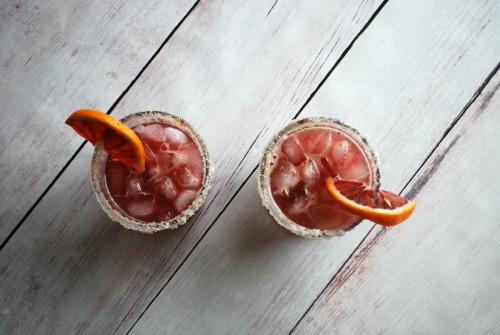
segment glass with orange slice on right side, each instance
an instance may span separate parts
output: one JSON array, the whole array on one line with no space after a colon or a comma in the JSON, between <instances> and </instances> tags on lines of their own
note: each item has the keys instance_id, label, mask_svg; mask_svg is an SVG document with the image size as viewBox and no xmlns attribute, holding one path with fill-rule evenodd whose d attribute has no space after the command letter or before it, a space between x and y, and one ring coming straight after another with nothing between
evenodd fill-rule
<instances>
[{"instance_id":1,"label":"glass with orange slice on right side","mask_svg":"<svg viewBox=\"0 0 500 335\"><path fill-rule=\"evenodd\" d=\"M341 236L365 219L387 226L395 225L407 219L415 209L415 203L391 192L379 190L380 175L377 156L365 138L355 128L335 119L323 117L312 117L292 122L276 134L266 147L259 163L258 176L258 189L263 204L277 223L291 232L304 237L320 237Z\"/></svg>"}]
</instances>

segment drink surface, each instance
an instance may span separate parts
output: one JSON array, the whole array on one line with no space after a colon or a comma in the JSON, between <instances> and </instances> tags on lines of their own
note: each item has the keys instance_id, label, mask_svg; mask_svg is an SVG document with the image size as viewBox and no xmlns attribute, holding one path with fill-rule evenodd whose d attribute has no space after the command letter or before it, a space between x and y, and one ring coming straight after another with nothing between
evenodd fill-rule
<instances>
[{"instance_id":1,"label":"drink surface","mask_svg":"<svg viewBox=\"0 0 500 335\"><path fill-rule=\"evenodd\" d=\"M155 122L139 125L131 128L136 132L144 146L146 157L146 170L140 174L120 161L108 157L105 168L105 179L113 207L127 216L146 222L158 222L172 219L188 208L197 196L202 184L204 172L203 158L198 147L190 135L180 128L163 121L153 121Z\"/></svg>"},{"instance_id":2,"label":"drink surface","mask_svg":"<svg viewBox=\"0 0 500 335\"><path fill-rule=\"evenodd\" d=\"M325 185L326 178L337 176L343 179L361 181L371 185L372 175L367 157L357 143L341 130L327 127L318 126L295 131L288 135L287 139L283 141L277 150L270 175L270 185L273 198L280 209L288 218L298 224L308 228L329 229L345 228L356 222L359 218L344 211L335 204Z\"/></svg>"}]
</instances>

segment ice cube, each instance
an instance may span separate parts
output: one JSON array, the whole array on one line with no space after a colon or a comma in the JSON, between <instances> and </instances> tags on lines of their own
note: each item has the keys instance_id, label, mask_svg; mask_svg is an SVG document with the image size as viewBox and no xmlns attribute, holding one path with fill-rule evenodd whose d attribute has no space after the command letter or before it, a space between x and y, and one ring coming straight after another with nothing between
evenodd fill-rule
<instances>
[{"instance_id":1,"label":"ice cube","mask_svg":"<svg viewBox=\"0 0 500 335\"><path fill-rule=\"evenodd\" d=\"M186 162L189 169L196 178L201 179L203 178L204 174L205 165L204 164L203 158L197 147L193 145L192 148L190 145L188 151L182 150L179 152L181 157L186 159L187 155L189 158L187 162Z\"/></svg>"},{"instance_id":2,"label":"ice cube","mask_svg":"<svg viewBox=\"0 0 500 335\"><path fill-rule=\"evenodd\" d=\"M127 194L130 195L138 194L142 193L142 185L140 179L135 175L131 175L128 181L128 187Z\"/></svg>"},{"instance_id":3,"label":"ice cube","mask_svg":"<svg viewBox=\"0 0 500 335\"><path fill-rule=\"evenodd\" d=\"M192 190L185 190L180 193L178 197L175 201L175 205L176 209L180 212L184 211L193 202L197 195L197 192Z\"/></svg>"},{"instance_id":4,"label":"ice cube","mask_svg":"<svg viewBox=\"0 0 500 335\"><path fill-rule=\"evenodd\" d=\"M177 151L176 153L178 156L179 160L185 163L189 163L190 161L201 160L202 160L201 155L196 145L194 144L191 144L184 146Z\"/></svg>"},{"instance_id":5,"label":"ice cube","mask_svg":"<svg viewBox=\"0 0 500 335\"><path fill-rule=\"evenodd\" d=\"M162 152L158 154L158 165L160 169L160 173L164 171L169 171L167 170L171 169L177 165L178 159L177 155L176 153L166 152Z\"/></svg>"},{"instance_id":6,"label":"ice cube","mask_svg":"<svg viewBox=\"0 0 500 335\"><path fill-rule=\"evenodd\" d=\"M341 170L340 172L341 176L343 179L365 181L368 176L370 171L369 170L368 166L361 162L357 162L349 165L349 167Z\"/></svg>"},{"instance_id":7,"label":"ice cube","mask_svg":"<svg viewBox=\"0 0 500 335\"><path fill-rule=\"evenodd\" d=\"M200 159L197 159L189 162L188 166L194 177L201 180L203 179L205 166L203 161L200 156Z\"/></svg>"},{"instance_id":8,"label":"ice cube","mask_svg":"<svg viewBox=\"0 0 500 335\"><path fill-rule=\"evenodd\" d=\"M134 130L140 137L143 143L144 141L148 142L149 141L159 143L165 142L166 138L165 134L164 129L160 124L152 124L144 126L136 127L135 126Z\"/></svg>"},{"instance_id":9,"label":"ice cube","mask_svg":"<svg viewBox=\"0 0 500 335\"><path fill-rule=\"evenodd\" d=\"M166 198L170 200L172 200L177 196L178 192L176 187L173 182L171 178L167 177L163 179L154 184L156 190Z\"/></svg>"},{"instance_id":10,"label":"ice cube","mask_svg":"<svg viewBox=\"0 0 500 335\"><path fill-rule=\"evenodd\" d=\"M308 202L308 200L307 196L303 195L295 198L288 208L288 212L292 215L295 215L306 211Z\"/></svg>"},{"instance_id":11,"label":"ice cube","mask_svg":"<svg viewBox=\"0 0 500 335\"><path fill-rule=\"evenodd\" d=\"M319 133L316 136L315 142L314 140L311 150L311 153L316 154L321 154L325 152L329 149L332 144L332 139L333 137L331 132L326 130Z\"/></svg>"},{"instance_id":12,"label":"ice cube","mask_svg":"<svg viewBox=\"0 0 500 335\"><path fill-rule=\"evenodd\" d=\"M154 203L154 197L151 195L145 195L143 196L130 198L127 204L127 210L130 215L135 217L140 218L150 215L154 212L155 208Z\"/></svg>"},{"instance_id":13,"label":"ice cube","mask_svg":"<svg viewBox=\"0 0 500 335\"><path fill-rule=\"evenodd\" d=\"M146 168L146 169L142 176L143 176L143 180L146 182L153 181L158 179L160 175L160 171L158 167L153 167L155 168Z\"/></svg>"},{"instance_id":14,"label":"ice cube","mask_svg":"<svg viewBox=\"0 0 500 335\"><path fill-rule=\"evenodd\" d=\"M307 186L310 186L314 184L319 180L320 176L320 172L316 163L313 159L308 159L303 163L302 163L300 167L302 180L306 183Z\"/></svg>"},{"instance_id":15,"label":"ice cube","mask_svg":"<svg viewBox=\"0 0 500 335\"><path fill-rule=\"evenodd\" d=\"M283 143L281 148L283 153L284 153L293 164L297 166L305 160L306 158L302 149L300 145L295 137L290 137L284 142Z\"/></svg>"},{"instance_id":16,"label":"ice cube","mask_svg":"<svg viewBox=\"0 0 500 335\"><path fill-rule=\"evenodd\" d=\"M280 194L284 193L288 195L291 188L297 184L298 180L297 175L297 171L294 165L285 159L280 159L276 168L273 172L271 177L272 183L275 189L275 193Z\"/></svg>"},{"instance_id":17,"label":"ice cube","mask_svg":"<svg viewBox=\"0 0 500 335\"><path fill-rule=\"evenodd\" d=\"M331 151L331 157L333 161L333 164L339 166L343 166L349 164L352 159L353 155L351 151L352 150L351 145L348 141L344 140L342 140L335 143L334 143L333 147Z\"/></svg>"},{"instance_id":18,"label":"ice cube","mask_svg":"<svg viewBox=\"0 0 500 335\"><path fill-rule=\"evenodd\" d=\"M172 127L166 127L164 130L165 137L167 142L171 145L171 148L176 149L183 145L188 143L189 139L187 135L182 131L176 128Z\"/></svg>"},{"instance_id":19,"label":"ice cube","mask_svg":"<svg viewBox=\"0 0 500 335\"><path fill-rule=\"evenodd\" d=\"M201 185L201 178L197 178L186 166L184 166L177 169L174 171L173 175L176 181L183 187L196 189L200 187Z\"/></svg>"},{"instance_id":20,"label":"ice cube","mask_svg":"<svg viewBox=\"0 0 500 335\"><path fill-rule=\"evenodd\" d=\"M143 125L139 125L132 127L132 130L140 137L144 131L144 127L146 126Z\"/></svg>"},{"instance_id":21,"label":"ice cube","mask_svg":"<svg viewBox=\"0 0 500 335\"><path fill-rule=\"evenodd\" d=\"M178 152L177 152L170 154L170 168L174 168L179 165L182 161L180 156Z\"/></svg>"},{"instance_id":22,"label":"ice cube","mask_svg":"<svg viewBox=\"0 0 500 335\"><path fill-rule=\"evenodd\" d=\"M312 149L313 148L316 141L316 132L313 128L313 130L309 129L304 131L300 133L300 144L303 149L304 153L308 154L311 153Z\"/></svg>"},{"instance_id":23,"label":"ice cube","mask_svg":"<svg viewBox=\"0 0 500 335\"><path fill-rule=\"evenodd\" d=\"M174 164L174 167L178 163L183 163L187 166L194 177L198 179L203 179L204 165L203 158L198 148L195 144L189 144L189 145L181 147L177 153L177 160Z\"/></svg>"}]
</instances>

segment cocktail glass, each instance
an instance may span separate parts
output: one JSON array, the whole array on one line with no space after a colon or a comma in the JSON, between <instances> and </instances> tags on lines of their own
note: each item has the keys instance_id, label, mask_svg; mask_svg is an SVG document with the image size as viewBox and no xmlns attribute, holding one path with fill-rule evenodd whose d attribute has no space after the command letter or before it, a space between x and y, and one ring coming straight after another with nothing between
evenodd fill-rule
<instances>
[{"instance_id":1,"label":"cocktail glass","mask_svg":"<svg viewBox=\"0 0 500 335\"><path fill-rule=\"evenodd\" d=\"M102 141L96 145L91 166L91 175L92 183L98 202L111 219L118 222L126 228L148 233L175 228L185 223L200 207L206 198L210 183L212 168L204 141L188 122L169 113L153 111L155 112L138 112L120 120L136 132L144 146L146 157L146 170L140 174L123 163L110 157L103 149Z\"/></svg>"},{"instance_id":2,"label":"cocktail glass","mask_svg":"<svg viewBox=\"0 0 500 335\"><path fill-rule=\"evenodd\" d=\"M295 234L306 237L340 236L360 223L362 219L343 210L335 204L325 185L326 177L335 177L348 180L364 181L368 187L378 190L380 175L376 156L365 138L354 128L340 121L324 117L311 117L291 123L274 136L266 147L259 164L258 175L258 188L263 204L277 223Z\"/></svg>"}]
</instances>

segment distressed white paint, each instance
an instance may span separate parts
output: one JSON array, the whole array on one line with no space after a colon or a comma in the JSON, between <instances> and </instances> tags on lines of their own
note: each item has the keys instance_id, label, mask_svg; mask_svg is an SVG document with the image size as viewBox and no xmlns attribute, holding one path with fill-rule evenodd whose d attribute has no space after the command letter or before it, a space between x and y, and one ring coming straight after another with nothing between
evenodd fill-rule
<instances>
[{"instance_id":1,"label":"distressed white paint","mask_svg":"<svg viewBox=\"0 0 500 335\"><path fill-rule=\"evenodd\" d=\"M155 295L168 281L256 164L262 146L274 132L295 114L379 4L373 2L360 7L350 2L328 2L328 11L321 2L277 3L268 15L275 1L246 2L240 4L212 2L199 4L117 108L116 115L147 109L159 109L177 113L192 122L205 137L217 168L211 197L196 220L176 231L148 236L126 231L108 221L94 200L86 173L90 158L90 147L85 147L0 254L0 292L6 308L0 322L5 332L57 332L124 333L130 328ZM341 118L359 126L381 153L386 153L384 171L390 188L403 185L495 64L497 14L488 7L442 4L450 9L449 15L431 16L436 9L428 4L428 12L391 2L383 10L305 110L304 115L323 114ZM252 330L259 334L291 329L372 226L365 222L345 238L332 240L305 240L287 235L273 225L259 206L254 175L182 266L134 329L134 333L165 332L171 329L187 332L239 333ZM401 44L409 36L417 35L401 49L400 62L387 69L383 56L393 48L383 43L389 30ZM416 136L414 155L402 163L393 143L399 143L402 132L426 135ZM375 109L361 108L370 90L380 90L367 101L386 101ZM431 24L423 26L411 18L418 12L420 18L429 16ZM418 92L411 85L420 69L424 69ZM356 109L340 108L348 100ZM392 106L409 106L402 114ZM409 99L409 93L427 99ZM363 87L363 91L350 95L357 87ZM441 83L437 94L433 82ZM423 122L412 124L421 114ZM459 14L463 16L460 22L452 18ZM444 110L437 118L432 111Z\"/></svg>"},{"instance_id":2,"label":"distressed white paint","mask_svg":"<svg viewBox=\"0 0 500 335\"><path fill-rule=\"evenodd\" d=\"M500 3L496 1L482 1L473 3L469 1L403 1L390 1L332 76L332 80L327 82L325 89L328 93L320 94L312 100L309 107L311 115L332 115L352 124L360 129L377 151L381 165L381 184L387 188L401 190L415 170L412 160L423 161L438 142L446 129L498 63L500 46ZM407 120L401 125L401 118Z\"/></svg>"},{"instance_id":3,"label":"distressed white paint","mask_svg":"<svg viewBox=\"0 0 500 335\"><path fill-rule=\"evenodd\" d=\"M399 191L438 142L442 135L497 63L496 51L500 46L495 34L498 16L494 10L497 3L491 2L479 9L465 2L455 8L446 3L435 6L430 2L416 7L401 2L389 3L353 48L351 52L306 108L303 115L328 115L346 120L360 127L381 155L384 186ZM271 220L259 209L254 176L248 182L133 329L132 333L139 334L165 330L192 333L202 328L210 333L286 333L292 329L372 226L366 222L341 240L311 241L289 237L270 224ZM394 45L398 45L398 54L388 67L384 55L394 50ZM389 31L391 35L390 43L385 40ZM428 24L422 26L421 22L424 18ZM457 15L461 17L460 21L454 20ZM413 217L406 225L414 223ZM411 35L412 41L405 43Z\"/></svg>"},{"instance_id":4,"label":"distressed white paint","mask_svg":"<svg viewBox=\"0 0 500 335\"><path fill-rule=\"evenodd\" d=\"M388 230L378 227L373 230L352 259L328 287L304 318L292 334L354 333L363 334L495 334L499 332L500 304L500 244L500 209L497 202L500 197L500 182L498 178L500 125L500 75L498 73L445 139L408 188L419 188L415 201L418 205L411 222Z\"/></svg>"},{"instance_id":5,"label":"distressed white paint","mask_svg":"<svg viewBox=\"0 0 500 335\"><path fill-rule=\"evenodd\" d=\"M4 269L0 288L11 313L2 321L5 331L30 332L36 327L41 332L69 332L122 333L127 331L174 272L256 164L258 152L267 138L296 113L377 7L378 2L340 2L300 1L276 4L269 14L273 1L221 2L199 4L121 102L113 114L119 116L140 110L155 109L170 111L186 118L198 128L207 141L217 172L211 196L198 219L175 231L149 236L124 231L116 224L110 224L93 198L88 183L89 147L81 152L0 254L0 268ZM29 283L18 285L19 278L25 278ZM250 146L257 136L259 141ZM244 155L251 148L253 153Z\"/></svg>"},{"instance_id":6,"label":"distressed white paint","mask_svg":"<svg viewBox=\"0 0 500 335\"><path fill-rule=\"evenodd\" d=\"M177 1L149 1L145 3L127 0L111 1L49 1L45 2L23 0L19 1L2 1L0 5L0 116L2 120L0 130L0 242L4 240L50 183L83 141L64 122L71 112L83 106L107 111L153 55L172 30L192 6L195 0Z\"/></svg>"}]
</instances>

